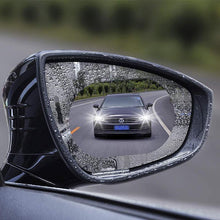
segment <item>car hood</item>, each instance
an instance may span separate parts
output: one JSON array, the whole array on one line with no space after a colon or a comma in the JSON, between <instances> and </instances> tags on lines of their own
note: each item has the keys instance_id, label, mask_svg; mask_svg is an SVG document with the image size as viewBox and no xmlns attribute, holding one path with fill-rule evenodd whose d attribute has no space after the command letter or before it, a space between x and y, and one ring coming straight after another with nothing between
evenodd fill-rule
<instances>
[{"instance_id":1,"label":"car hood","mask_svg":"<svg viewBox=\"0 0 220 220\"><path fill-rule=\"evenodd\" d=\"M128 107L126 108L103 108L99 110L99 113L105 115L135 115L142 114L148 111L143 107Z\"/></svg>"}]
</instances>

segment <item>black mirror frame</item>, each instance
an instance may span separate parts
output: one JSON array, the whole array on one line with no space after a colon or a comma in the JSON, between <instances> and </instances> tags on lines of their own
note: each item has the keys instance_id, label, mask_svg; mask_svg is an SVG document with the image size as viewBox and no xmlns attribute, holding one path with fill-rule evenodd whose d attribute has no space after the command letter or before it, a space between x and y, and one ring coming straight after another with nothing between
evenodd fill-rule
<instances>
[{"instance_id":1,"label":"black mirror frame","mask_svg":"<svg viewBox=\"0 0 220 220\"><path fill-rule=\"evenodd\" d=\"M94 103L93 108L97 108L98 110L99 106L100 105L95 104Z\"/></svg>"},{"instance_id":2,"label":"black mirror frame","mask_svg":"<svg viewBox=\"0 0 220 220\"><path fill-rule=\"evenodd\" d=\"M5 184L4 185L4 180L0 169L0 187L4 186Z\"/></svg>"},{"instance_id":3,"label":"black mirror frame","mask_svg":"<svg viewBox=\"0 0 220 220\"><path fill-rule=\"evenodd\" d=\"M125 180L129 180L138 177L149 175L169 168L177 165L193 157L196 152L200 149L204 142L207 135L210 122L212 106L212 99L213 95L211 90L207 87L199 82L182 73L160 65L146 61L130 57L98 52L62 50L57 50L53 51L44 51L34 54L37 62L37 76L39 92L44 112L45 117L53 139L59 152L66 164L73 173L74 174L89 182L102 183L111 183ZM58 128L52 118L52 112L47 94L44 73L44 66L46 61L52 62L57 60L62 61L72 61L91 62L111 64L137 69L153 73L174 81L187 89L191 93L192 99L192 116L190 126L185 140L180 149L173 154L153 163L145 165L140 168L131 169L129 173L122 173L109 175L95 176L89 174L80 167L72 157L60 136L53 131Z\"/></svg>"},{"instance_id":4,"label":"black mirror frame","mask_svg":"<svg viewBox=\"0 0 220 220\"><path fill-rule=\"evenodd\" d=\"M154 105L152 103L148 103L146 106L147 110L148 109Z\"/></svg>"}]
</instances>

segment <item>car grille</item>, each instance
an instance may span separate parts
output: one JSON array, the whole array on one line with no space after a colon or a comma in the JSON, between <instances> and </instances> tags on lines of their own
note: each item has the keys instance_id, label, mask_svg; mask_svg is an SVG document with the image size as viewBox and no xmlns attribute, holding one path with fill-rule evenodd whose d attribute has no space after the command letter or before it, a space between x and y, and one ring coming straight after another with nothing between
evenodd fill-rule
<instances>
[{"instance_id":1,"label":"car grille","mask_svg":"<svg viewBox=\"0 0 220 220\"><path fill-rule=\"evenodd\" d=\"M110 118L106 118L104 122L107 123L122 124L136 123L140 123L139 119L138 118L134 118L128 117L130 118L120 117L108 117ZM120 120L121 118L123 122L120 122Z\"/></svg>"}]
</instances>

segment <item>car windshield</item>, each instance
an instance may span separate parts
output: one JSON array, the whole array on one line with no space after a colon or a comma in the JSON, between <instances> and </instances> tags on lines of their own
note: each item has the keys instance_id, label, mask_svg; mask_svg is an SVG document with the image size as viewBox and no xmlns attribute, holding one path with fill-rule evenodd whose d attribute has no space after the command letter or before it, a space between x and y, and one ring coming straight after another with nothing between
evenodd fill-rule
<instances>
[{"instance_id":1,"label":"car windshield","mask_svg":"<svg viewBox=\"0 0 220 220\"><path fill-rule=\"evenodd\" d=\"M102 105L103 108L107 108L124 107L143 107L144 105L140 96L109 96L107 97L106 97Z\"/></svg>"}]
</instances>

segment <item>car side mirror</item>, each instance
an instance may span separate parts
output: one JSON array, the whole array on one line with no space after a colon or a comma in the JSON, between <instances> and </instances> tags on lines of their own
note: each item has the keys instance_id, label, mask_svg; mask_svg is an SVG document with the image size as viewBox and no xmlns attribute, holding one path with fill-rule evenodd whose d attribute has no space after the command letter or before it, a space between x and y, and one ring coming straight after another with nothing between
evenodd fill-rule
<instances>
[{"instance_id":1,"label":"car side mirror","mask_svg":"<svg viewBox=\"0 0 220 220\"><path fill-rule=\"evenodd\" d=\"M28 58L15 68L5 84L3 98L10 130L11 145L8 159L2 173L6 181L61 187L69 187L83 182L106 183L112 183L131 179L156 173L184 162L192 157L201 147L207 134L210 122L212 103L212 91L201 83L184 74L164 66L130 57L104 53L66 50L56 50L39 52ZM147 108L154 106L153 111L146 114L144 103L148 103ZM103 106L98 113L93 109ZM122 141L117 137L124 137Z\"/></svg>"},{"instance_id":2,"label":"car side mirror","mask_svg":"<svg viewBox=\"0 0 220 220\"><path fill-rule=\"evenodd\" d=\"M148 109L154 105L151 103L149 103L146 105L146 109Z\"/></svg>"},{"instance_id":3,"label":"car side mirror","mask_svg":"<svg viewBox=\"0 0 220 220\"><path fill-rule=\"evenodd\" d=\"M98 110L99 106L98 104L94 104L93 107L93 108L97 108Z\"/></svg>"}]
</instances>

